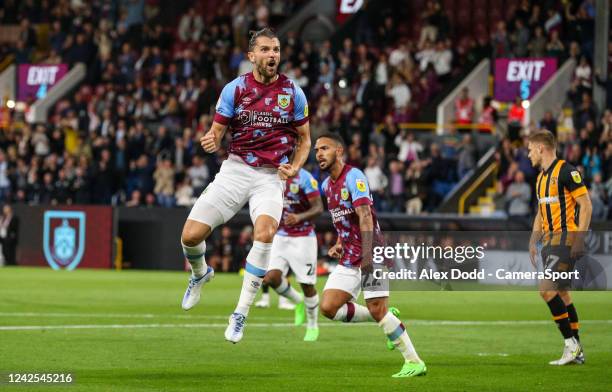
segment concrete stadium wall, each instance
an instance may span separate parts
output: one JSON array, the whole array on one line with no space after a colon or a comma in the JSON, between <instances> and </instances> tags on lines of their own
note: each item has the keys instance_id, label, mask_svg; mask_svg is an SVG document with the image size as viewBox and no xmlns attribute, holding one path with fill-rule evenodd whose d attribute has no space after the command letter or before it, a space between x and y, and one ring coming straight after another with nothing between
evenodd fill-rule
<instances>
[{"instance_id":1,"label":"concrete stadium wall","mask_svg":"<svg viewBox=\"0 0 612 392\"><path fill-rule=\"evenodd\" d=\"M454 118L454 103L464 87L469 89L470 96L474 99L476 112L479 113L482 106L482 101L484 97L488 95L489 85L488 81L489 75L490 63L490 59L483 59L465 79L438 105L437 112L437 130L438 134L444 134L444 125L453 122Z\"/></svg>"},{"instance_id":2,"label":"concrete stadium wall","mask_svg":"<svg viewBox=\"0 0 612 392\"><path fill-rule=\"evenodd\" d=\"M526 125L531 121L537 122L541 120L547 110L551 110L555 111L560 109L565 101L570 87L576 65L574 59L568 59L561 67L546 83L537 93L530 102L530 106L526 111Z\"/></svg>"}]
</instances>

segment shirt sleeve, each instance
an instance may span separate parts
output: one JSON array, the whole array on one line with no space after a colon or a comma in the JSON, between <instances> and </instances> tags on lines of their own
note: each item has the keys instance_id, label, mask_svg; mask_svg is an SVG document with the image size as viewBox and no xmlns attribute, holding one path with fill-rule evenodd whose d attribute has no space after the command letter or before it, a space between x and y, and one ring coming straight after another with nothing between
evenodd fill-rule
<instances>
[{"instance_id":1,"label":"shirt sleeve","mask_svg":"<svg viewBox=\"0 0 612 392\"><path fill-rule=\"evenodd\" d=\"M234 82L230 82L224 87L218 100L216 106L216 112L214 117L214 121L224 125L228 125L235 113L234 102L236 86Z\"/></svg>"},{"instance_id":2,"label":"shirt sleeve","mask_svg":"<svg viewBox=\"0 0 612 392\"><path fill-rule=\"evenodd\" d=\"M579 171L574 167L570 164L564 163L560 171L559 180L562 185L569 190L573 199L575 199L587 193L588 192L581 175Z\"/></svg>"},{"instance_id":3,"label":"shirt sleeve","mask_svg":"<svg viewBox=\"0 0 612 392\"><path fill-rule=\"evenodd\" d=\"M365 175L360 169L352 168L346 177L346 185L348 189L351 196L353 206L357 207L363 205L372 205L372 201L370 197L370 192L368 183Z\"/></svg>"},{"instance_id":4,"label":"shirt sleeve","mask_svg":"<svg viewBox=\"0 0 612 392\"><path fill-rule=\"evenodd\" d=\"M293 123L296 127L304 124L308 121L308 103L305 95L302 89L293 81L294 87L294 118Z\"/></svg>"},{"instance_id":5,"label":"shirt sleeve","mask_svg":"<svg viewBox=\"0 0 612 392\"><path fill-rule=\"evenodd\" d=\"M309 173L305 170L302 170L300 174L301 186L305 193L308 199L315 196L321 196L318 188L318 183L316 179Z\"/></svg>"}]
</instances>

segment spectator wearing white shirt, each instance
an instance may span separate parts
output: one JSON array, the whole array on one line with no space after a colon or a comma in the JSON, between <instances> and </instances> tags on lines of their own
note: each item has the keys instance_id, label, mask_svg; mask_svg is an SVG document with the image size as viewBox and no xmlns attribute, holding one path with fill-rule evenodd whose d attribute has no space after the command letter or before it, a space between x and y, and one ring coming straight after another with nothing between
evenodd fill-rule
<instances>
[{"instance_id":1,"label":"spectator wearing white shirt","mask_svg":"<svg viewBox=\"0 0 612 392\"><path fill-rule=\"evenodd\" d=\"M202 157L196 155L193 158L193 166L189 168L187 173L193 187L195 194L200 194L204 189L208 183L210 175L208 167L205 165Z\"/></svg>"},{"instance_id":2,"label":"spectator wearing white shirt","mask_svg":"<svg viewBox=\"0 0 612 392\"><path fill-rule=\"evenodd\" d=\"M8 163L7 163L4 151L0 149L0 201L4 202L8 198L10 191L10 182L8 176Z\"/></svg>"},{"instance_id":3,"label":"spectator wearing white shirt","mask_svg":"<svg viewBox=\"0 0 612 392\"><path fill-rule=\"evenodd\" d=\"M416 53L415 57L419 64L419 68L422 73L428 68L429 62L433 64L436 54L433 43L429 41L426 41L422 50Z\"/></svg>"},{"instance_id":4,"label":"spectator wearing white shirt","mask_svg":"<svg viewBox=\"0 0 612 392\"><path fill-rule=\"evenodd\" d=\"M414 135L411 131L410 133L404 131L400 134L396 136L395 141L396 146L399 148L398 159L402 162L407 163L419 160L419 156L424 150L422 144L415 140Z\"/></svg>"},{"instance_id":5,"label":"spectator wearing white shirt","mask_svg":"<svg viewBox=\"0 0 612 392\"><path fill-rule=\"evenodd\" d=\"M582 56L579 65L576 67L574 75L577 80L582 88L587 89L591 89L592 85L592 70L585 56Z\"/></svg>"},{"instance_id":6,"label":"spectator wearing white shirt","mask_svg":"<svg viewBox=\"0 0 612 392\"><path fill-rule=\"evenodd\" d=\"M386 92L387 96L392 97L394 102L394 107L396 111L398 111L406 107L409 103L411 99L411 94L410 90L406 84L402 79L399 74L395 73L391 78L391 82L387 86Z\"/></svg>"},{"instance_id":7,"label":"spectator wearing white shirt","mask_svg":"<svg viewBox=\"0 0 612 392\"><path fill-rule=\"evenodd\" d=\"M398 47L391 51L388 62L392 67L396 68L406 59L410 56L409 50L408 49L405 44L400 44Z\"/></svg>"},{"instance_id":8,"label":"spectator wearing white shirt","mask_svg":"<svg viewBox=\"0 0 612 392\"><path fill-rule=\"evenodd\" d=\"M433 56L433 63L435 71L439 78L440 82L444 83L451 75L451 68L453 56L452 53L447 44L442 41L438 41L435 52Z\"/></svg>"},{"instance_id":9,"label":"spectator wearing white shirt","mask_svg":"<svg viewBox=\"0 0 612 392\"><path fill-rule=\"evenodd\" d=\"M379 61L375 69L375 80L377 85L382 86L386 85L388 83L389 65L387 61L387 56L384 52L379 55Z\"/></svg>"},{"instance_id":10,"label":"spectator wearing white shirt","mask_svg":"<svg viewBox=\"0 0 612 392\"><path fill-rule=\"evenodd\" d=\"M385 189L388 183L388 180L377 161L376 157L370 156L368 159L368 163L366 169L365 167L364 173L368 181L369 187L373 198L374 204L376 209L381 210L381 205L380 205L384 195Z\"/></svg>"},{"instance_id":11,"label":"spectator wearing white shirt","mask_svg":"<svg viewBox=\"0 0 612 392\"><path fill-rule=\"evenodd\" d=\"M195 8L191 7L186 14L182 16L179 23L178 32L179 38L184 42L192 41L194 42L198 42L204 28L204 24L201 16L197 14Z\"/></svg>"}]
</instances>

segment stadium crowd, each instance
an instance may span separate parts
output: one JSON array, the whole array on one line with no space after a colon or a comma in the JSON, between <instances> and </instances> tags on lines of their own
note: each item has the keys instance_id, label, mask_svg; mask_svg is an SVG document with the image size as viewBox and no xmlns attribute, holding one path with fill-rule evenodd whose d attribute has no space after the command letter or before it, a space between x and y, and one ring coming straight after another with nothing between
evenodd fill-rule
<instances>
[{"instance_id":1,"label":"stadium crowd","mask_svg":"<svg viewBox=\"0 0 612 392\"><path fill-rule=\"evenodd\" d=\"M15 63L86 63L87 79L74 93L57 103L45 124L27 124L16 115L0 136L0 200L36 204L90 203L137 206L189 207L212 179L226 155L225 148L214 155L204 154L197 141L209 129L217 97L224 84L251 69L245 53L248 30L277 24L296 11L304 1L256 1L220 2L211 14L194 6L169 23L157 1L123 0L119 2L50 0L44 2L5 0L0 16L3 24L19 24L19 38L14 45L1 45L0 56L13 54ZM592 198L600 197L605 216L612 193L612 114L593 105L591 94L593 83L610 83L599 79L589 65L593 49L594 1L551 1L545 6L523 0L489 28L478 25L472 35L458 30L441 1L425 1L421 14L415 16L420 30L402 34L402 21L391 6L378 4L376 14L360 11L356 16L358 28L335 48L329 40L317 45L289 32L282 42L281 71L293 79L305 90L310 106L312 136L328 131L339 132L347 143L347 162L365 170L378 211L417 214L433 212L455 183L475 166L479 155L471 134L453 130L433 142L424 143L417 132L402 130L399 124L418 120L419 113L457 75L484 57L555 56L562 60L572 56L577 60L576 77L568 96L568 106L574 111L571 119L558 108L536 124L521 127L520 136L537 127L545 127L557 133L562 141L562 156L582 169L590 186ZM512 215L530 214L533 190L528 198L522 183L530 184L535 176L520 140L503 140L498 154L500 187ZM467 90L457 102L456 122L495 125L499 116L487 97L479 114ZM229 228L222 231L216 249L230 249L235 240L249 243L247 231L232 234ZM307 166L319 180L322 176L311 158ZM230 267L223 251L218 250L219 263ZM42 24L49 26L45 35L34 29Z\"/></svg>"},{"instance_id":2,"label":"stadium crowd","mask_svg":"<svg viewBox=\"0 0 612 392\"><path fill-rule=\"evenodd\" d=\"M559 107L549 109L541 119L534 119L526 125L522 118L524 111L520 109L520 100L511 106L508 117L508 128L512 130L513 124L519 124L516 133L509 132L509 137L502 140L496 157L499 164L498 199L510 216L529 217L535 210L535 182L537 175L528 158L526 139L531 132L540 129L550 130L558 139L558 157L574 165L581 173L588 187L593 206L593 219L611 219L609 206L612 201L612 93L610 78L603 80L600 76L600 70L593 70L591 63L593 58L595 5L593 1L588 1L567 2L564 7L548 9L547 16L538 18L538 5L529 6L529 2L524 1L514 15L515 37L526 36L523 42L529 50L531 56L541 55L556 56L562 59L573 58L576 64L570 88L567 92L565 102ZM598 107L593 101L593 87L596 83L603 86L607 95L606 107ZM609 56L607 73L612 72L612 57ZM549 41L545 45L542 32L548 35ZM507 42L517 41L509 34ZM531 24L531 29L520 32ZM612 43L607 48L612 54Z\"/></svg>"},{"instance_id":3,"label":"stadium crowd","mask_svg":"<svg viewBox=\"0 0 612 392\"><path fill-rule=\"evenodd\" d=\"M125 1L117 9L102 3L72 3L65 1L51 1L37 7L34 2L7 2L2 15L3 23L19 23L19 39L13 47L3 46L2 52L14 54L15 63L86 63L87 79L75 92L56 104L47 123L31 125L14 120L2 137L4 170L0 171L0 187L3 200L33 203L94 203L136 206L189 206L211 179L225 155L224 149L215 156L204 155L197 142L209 126L220 88L228 81L251 68L244 54L248 30L267 25L292 12L301 2L239 2L229 7L219 7L217 14L205 22L196 8L188 9L171 28L163 23L155 2ZM347 142L350 162L365 169L374 186L377 208L383 211L407 211L407 201L412 200L410 212L433 211L440 196L428 198L429 193L440 195L457 180L456 159L459 144L445 149L435 145L425 147L412 135L400 130L396 124L416 119L416 114L461 65L454 58L443 12L437 2L430 2L422 18L439 22L437 27L432 25L418 42L396 37L397 21L390 9L381 8L378 19L362 25L365 39L346 38L336 51L328 40L317 47L311 42L302 42L291 31L283 42L281 71L293 78L306 91L311 107L311 124L314 136L327 130L340 132ZM36 34L33 25L49 24L48 35ZM448 153L448 160L438 165L435 158L440 151ZM432 182L442 174L446 174L442 186Z\"/></svg>"}]
</instances>

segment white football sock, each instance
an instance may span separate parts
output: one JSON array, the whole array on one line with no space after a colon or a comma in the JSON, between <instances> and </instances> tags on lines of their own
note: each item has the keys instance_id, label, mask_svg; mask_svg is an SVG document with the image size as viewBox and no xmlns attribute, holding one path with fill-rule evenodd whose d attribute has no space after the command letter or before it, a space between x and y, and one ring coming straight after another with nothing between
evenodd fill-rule
<instances>
[{"instance_id":1,"label":"white football sock","mask_svg":"<svg viewBox=\"0 0 612 392\"><path fill-rule=\"evenodd\" d=\"M259 288L260 288L268 266L272 244L258 241L254 241L253 245L247 256L242 288L240 296L235 312L247 316L250 308L253 303Z\"/></svg>"},{"instance_id":2,"label":"white football sock","mask_svg":"<svg viewBox=\"0 0 612 392\"><path fill-rule=\"evenodd\" d=\"M281 283L275 290L278 294L290 300L294 303L298 303L302 302L302 297L299 292L297 292L294 288L290 286L288 280L283 276Z\"/></svg>"},{"instance_id":3,"label":"white football sock","mask_svg":"<svg viewBox=\"0 0 612 392\"><path fill-rule=\"evenodd\" d=\"M205 261L206 244L204 240L199 244L193 247L187 246L181 241L183 252L185 256L190 264L193 277L199 278L205 275L207 270L207 265Z\"/></svg>"},{"instance_id":4,"label":"white football sock","mask_svg":"<svg viewBox=\"0 0 612 392\"><path fill-rule=\"evenodd\" d=\"M317 294L313 295L315 296L309 297L304 296L304 303L306 308L307 322L307 328L317 328L318 324L318 314L319 298Z\"/></svg>"},{"instance_id":5,"label":"white football sock","mask_svg":"<svg viewBox=\"0 0 612 392\"><path fill-rule=\"evenodd\" d=\"M337 312L333 319L333 320L347 322L369 322L374 321L367 307L352 302L348 302L340 307Z\"/></svg>"},{"instance_id":6,"label":"white football sock","mask_svg":"<svg viewBox=\"0 0 612 392\"><path fill-rule=\"evenodd\" d=\"M394 315L390 312L388 312L379 323L387 337L393 342L395 346L402 354L406 360L416 362L421 362L421 360L417 354L413 345L401 321Z\"/></svg>"}]
</instances>

